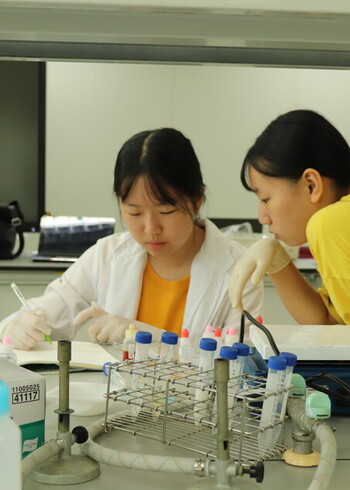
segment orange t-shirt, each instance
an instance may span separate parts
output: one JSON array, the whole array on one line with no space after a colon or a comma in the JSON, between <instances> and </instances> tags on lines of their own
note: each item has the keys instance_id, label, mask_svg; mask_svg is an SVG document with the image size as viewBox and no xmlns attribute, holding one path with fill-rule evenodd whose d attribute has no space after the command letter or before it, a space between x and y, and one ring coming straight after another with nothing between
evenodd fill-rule
<instances>
[{"instance_id":1,"label":"orange t-shirt","mask_svg":"<svg viewBox=\"0 0 350 490\"><path fill-rule=\"evenodd\" d=\"M180 335L182 326L185 307L190 279L190 275L181 280L166 280L157 275L153 269L149 261L147 261L143 277L143 283L137 316L137 320Z\"/></svg>"}]
</instances>

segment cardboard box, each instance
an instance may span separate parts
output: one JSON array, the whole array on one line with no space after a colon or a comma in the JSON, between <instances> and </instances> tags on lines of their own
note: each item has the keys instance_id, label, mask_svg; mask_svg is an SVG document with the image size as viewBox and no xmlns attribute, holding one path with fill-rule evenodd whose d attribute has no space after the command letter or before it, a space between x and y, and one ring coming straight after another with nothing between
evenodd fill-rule
<instances>
[{"instance_id":1,"label":"cardboard box","mask_svg":"<svg viewBox=\"0 0 350 490\"><path fill-rule=\"evenodd\" d=\"M20 427L22 434L22 458L39 447L45 442L45 406L46 392L45 379L42 375L0 359L0 379L6 382L10 388L10 414L13 419Z\"/></svg>"}]
</instances>

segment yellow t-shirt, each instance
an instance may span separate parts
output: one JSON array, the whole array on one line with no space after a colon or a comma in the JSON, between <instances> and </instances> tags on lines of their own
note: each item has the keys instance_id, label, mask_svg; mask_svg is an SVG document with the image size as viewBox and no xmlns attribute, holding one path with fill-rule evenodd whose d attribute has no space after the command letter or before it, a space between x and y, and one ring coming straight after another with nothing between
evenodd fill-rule
<instances>
[{"instance_id":1,"label":"yellow t-shirt","mask_svg":"<svg viewBox=\"0 0 350 490\"><path fill-rule=\"evenodd\" d=\"M322 279L322 287L318 290L328 310L332 316L338 323L350 325L350 194L335 203L323 208L313 215L309 221L307 227L307 239L310 250L317 263L319 273Z\"/></svg>"},{"instance_id":2,"label":"yellow t-shirt","mask_svg":"<svg viewBox=\"0 0 350 490\"><path fill-rule=\"evenodd\" d=\"M149 261L147 261L143 277L143 282L138 312L137 315L137 320L180 335L181 331L190 279L190 275L180 280L167 280L162 278L155 273Z\"/></svg>"}]
</instances>

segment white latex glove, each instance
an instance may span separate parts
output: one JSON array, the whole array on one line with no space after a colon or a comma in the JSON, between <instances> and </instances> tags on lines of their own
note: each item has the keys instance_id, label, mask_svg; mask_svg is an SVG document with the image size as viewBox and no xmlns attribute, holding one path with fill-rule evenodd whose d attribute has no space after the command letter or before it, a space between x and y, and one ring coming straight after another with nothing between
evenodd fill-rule
<instances>
[{"instance_id":1,"label":"white latex glove","mask_svg":"<svg viewBox=\"0 0 350 490\"><path fill-rule=\"evenodd\" d=\"M273 238L265 238L257 241L239 258L234 267L232 273L229 286L229 295L233 308L241 311L243 310L242 297L243 290L249 278L253 284L258 284L263 278L265 274L273 274L278 272L287 266L292 259L279 241Z\"/></svg>"},{"instance_id":2,"label":"white latex glove","mask_svg":"<svg viewBox=\"0 0 350 490\"><path fill-rule=\"evenodd\" d=\"M96 319L88 329L90 340L93 342L105 342L109 343L122 341L125 335L125 331L130 324L131 320L115 315L109 314L94 302L92 302L90 307L87 308L78 313L73 322L74 325L79 325L90 319Z\"/></svg>"},{"instance_id":3,"label":"white latex glove","mask_svg":"<svg viewBox=\"0 0 350 490\"><path fill-rule=\"evenodd\" d=\"M11 337L13 347L16 349L29 350L35 346L36 344L45 340L44 335L51 335L51 328L48 326L47 321L46 314L39 310L35 310L31 311L21 311L13 318L5 328L2 334L7 336Z\"/></svg>"}]
</instances>

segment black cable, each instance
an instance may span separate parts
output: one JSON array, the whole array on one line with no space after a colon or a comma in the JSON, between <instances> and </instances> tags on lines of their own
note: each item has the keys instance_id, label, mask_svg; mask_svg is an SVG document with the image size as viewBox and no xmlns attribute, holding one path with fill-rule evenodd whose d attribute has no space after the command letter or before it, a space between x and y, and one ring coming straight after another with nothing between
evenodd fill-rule
<instances>
[{"instance_id":1,"label":"black cable","mask_svg":"<svg viewBox=\"0 0 350 490\"><path fill-rule=\"evenodd\" d=\"M310 377L309 379L308 377L308 381L312 382L318 379L323 377L328 378L343 387L349 394L350 396L350 386L342 380L339 378L329 373L322 373Z\"/></svg>"},{"instance_id":2,"label":"black cable","mask_svg":"<svg viewBox=\"0 0 350 490\"><path fill-rule=\"evenodd\" d=\"M306 381L307 386L333 397L338 401L349 407L350 405L350 386L339 378L329 373L322 373L309 377ZM280 352L271 333L263 324L259 322L247 311L243 310L241 316L239 337L239 341L243 343L245 330L245 317L253 324L265 333L266 336L275 355L279 355ZM317 384L315 381L321 378L327 378L342 387L342 388L348 395L333 390Z\"/></svg>"},{"instance_id":3,"label":"black cable","mask_svg":"<svg viewBox=\"0 0 350 490\"><path fill-rule=\"evenodd\" d=\"M257 327L264 332L267 338L274 353L278 356L280 352L278 348L270 331L261 323L256 320L248 311L244 310L243 310L241 318L240 338L240 342L242 342L244 337L244 317L246 317L252 323ZM243 325L242 322L242 318L243 320Z\"/></svg>"},{"instance_id":4,"label":"black cable","mask_svg":"<svg viewBox=\"0 0 350 490\"><path fill-rule=\"evenodd\" d=\"M306 385L316 390L324 393L330 396L335 398L339 402L346 406L350 406L350 386L343 381L339 378L335 376L328 373L322 373L310 377L306 381ZM335 391L330 388L315 383L316 379L317 380L321 378L327 378L342 387L342 389L348 394L344 394L338 391Z\"/></svg>"},{"instance_id":5,"label":"black cable","mask_svg":"<svg viewBox=\"0 0 350 490\"><path fill-rule=\"evenodd\" d=\"M243 311L241 315L240 325L239 338L239 342L243 343L244 339L245 327L245 312Z\"/></svg>"}]
</instances>

